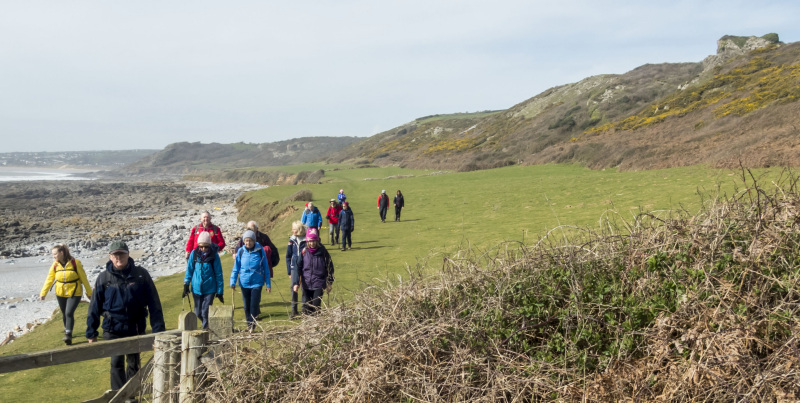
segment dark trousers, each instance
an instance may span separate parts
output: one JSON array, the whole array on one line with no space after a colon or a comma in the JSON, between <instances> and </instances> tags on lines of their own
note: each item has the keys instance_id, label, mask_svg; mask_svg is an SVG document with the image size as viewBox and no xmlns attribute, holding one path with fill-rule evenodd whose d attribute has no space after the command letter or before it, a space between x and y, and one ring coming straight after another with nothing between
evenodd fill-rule
<instances>
[{"instance_id":1,"label":"dark trousers","mask_svg":"<svg viewBox=\"0 0 800 403\"><path fill-rule=\"evenodd\" d=\"M334 245L338 243L340 234L340 230L338 224L330 224L329 222L329 227L330 241L332 245Z\"/></svg>"},{"instance_id":2,"label":"dark trousers","mask_svg":"<svg viewBox=\"0 0 800 403\"><path fill-rule=\"evenodd\" d=\"M294 287L290 286L291 298L291 302L292 314L297 316L298 312L298 292L291 290Z\"/></svg>"},{"instance_id":3,"label":"dark trousers","mask_svg":"<svg viewBox=\"0 0 800 403\"><path fill-rule=\"evenodd\" d=\"M65 333L71 335L74 327L74 313L81 300L81 296L67 297L62 297L56 296L60 309L62 313L62 320L64 325Z\"/></svg>"},{"instance_id":4,"label":"dark trousers","mask_svg":"<svg viewBox=\"0 0 800 403\"><path fill-rule=\"evenodd\" d=\"M110 365L110 384L112 390L117 390L123 387L127 381L137 373L140 368L140 353L134 353L125 355L111 356ZM103 338L107 340L112 340L127 337L104 332ZM126 366L126 360L127 362L127 369Z\"/></svg>"},{"instance_id":5,"label":"dark trousers","mask_svg":"<svg viewBox=\"0 0 800 403\"><path fill-rule=\"evenodd\" d=\"M352 246L351 234L351 230L342 230L342 240L341 245L344 250L345 246L350 247Z\"/></svg>"},{"instance_id":6,"label":"dark trousers","mask_svg":"<svg viewBox=\"0 0 800 403\"><path fill-rule=\"evenodd\" d=\"M215 294L210 294L200 295L192 293L195 305L194 311L196 315L201 321L203 330L208 328L208 315L210 306L213 305Z\"/></svg>"},{"instance_id":7,"label":"dark trousers","mask_svg":"<svg viewBox=\"0 0 800 403\"><path fill-rule=\"evenodd\" d=\"M324 293L324 289L318 289L314 290L303 288L303 314L312 314L318 311L321 307L322 297Z\"/></svg>"},{"instance_id":8,"label":"dark trousers","mask_svg":"<svg viewBox=\"0 0 800 403\"><path fill-rule=\"evenodd\" d=\"M380 207L379 210L381 221L385 221L388 210L388 206L386 207Z\"/></svg>"},{"instance_id":9,"label":"dark trousers","mask_svg":"<svg viewBox=\"0 0 800 403\"><path fill-rule=\"evenodd\" d=\"M256 288L241 288L243 299L243 305L248 326L250 328L254 327L256 319L260 312L260 308L259 308L261 297L262 287L258 287Z\"/></svg>"},{"instance_id":10,"label":"dark trousers","mask_svg":"<svg viewBox=\"0 0 800 403\"><path fill-rule=\"evenodd\" d=\"M398 221L400 220L401 211L402 207L395 206L395 220Z\"/></svg>"}]
</instances>

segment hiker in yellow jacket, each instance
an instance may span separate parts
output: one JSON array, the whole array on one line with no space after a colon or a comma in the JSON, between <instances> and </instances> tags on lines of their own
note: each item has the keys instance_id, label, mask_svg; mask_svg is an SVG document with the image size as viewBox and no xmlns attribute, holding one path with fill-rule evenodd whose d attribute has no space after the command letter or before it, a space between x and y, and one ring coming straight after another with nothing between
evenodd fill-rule
<instances>
[{"instance_id":1,"label":"hiker in yellow jacket","mask_svg":"<svg viewBox=\"0 0 800 403\"><path fill-rule=\"evenodd\" d=\"M87 300L91 298L92 289L80 261L72 257L68 248L65 244L57 244L51 250L54 261L50 268L46 281L40 293L40 299L43 301L55 281L55 292L62 315L65 331L65 335L62 340L69 346L72 342L72 334L74 323L74 313L83 295L83 288L85 288Z\"/></svg>"}]
</instances>

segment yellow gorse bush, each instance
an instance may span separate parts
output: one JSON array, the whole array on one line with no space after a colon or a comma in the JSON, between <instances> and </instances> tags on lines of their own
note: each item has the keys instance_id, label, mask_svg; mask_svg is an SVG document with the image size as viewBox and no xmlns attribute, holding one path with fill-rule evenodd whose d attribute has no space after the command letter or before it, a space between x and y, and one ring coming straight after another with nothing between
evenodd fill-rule
<instances>
[{"instance_id":1,"label":"yellow gorse bush","mask_svg":"<svg viewBox=\"0 0 800 403\"><path fill-rule=\"evenodd\" d=\"M800 65L794 64L788 65L784 64L776 65L763 57L758 56L751 59L747 64L723 74L718 74L706 83L678 92L659 105L652 105L637 114L616 122L611 122L586 130L585 134L598 134L612 130L624 130L631 131L660 123L673 116L682 116L690 112L717 105L713 112L716 119L731 115L742 116L776 102L782 104L797 101L800 97Z\"/></svg>"}]
</instances>

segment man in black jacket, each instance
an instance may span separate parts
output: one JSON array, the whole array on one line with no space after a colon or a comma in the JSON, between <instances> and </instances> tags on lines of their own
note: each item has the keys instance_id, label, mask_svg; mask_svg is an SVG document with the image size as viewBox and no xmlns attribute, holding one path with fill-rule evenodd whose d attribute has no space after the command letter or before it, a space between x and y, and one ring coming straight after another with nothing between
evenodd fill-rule
<instances>
[{"instance_id":1,"label":"man in black jacket","mask_svg":"<svg viewBox=\"0 0 800 403\"><path fill-rule=\"evenodd\" d=\"M253 231L256 235L255 241L261 245L262 247L269 246L270 250L269 263L270 268L276 267L280 261L280 254L276 247L268 235L259 231L258 224L254 221L249 221L246 226L247 229ZM243 246L243 241L241 238L236 245L236 253L238 249Z\"/></svg>"},{"instance_id":2,"label":"man in black jacket","mask_svg":"<svg viewBox=\"0 0 800 403\"><path fill-rule=\"evenodd\" d=\"M388 209L389 203L389 199L387 193L386 195L386 190L382 190L382 191L378 198L377 203L378 208L381 221L385 223L386 216Z\"/></svg>"},{"instance_id":3,"label":"man in black jacket","mask_svg":"<svg viewBox=\"0 0 800 403\"><path fill-rule=\"evenodd\" d=\"M149 272L140 266L136 266L129 254L128 246L123 241L113 241L109 247L109 260L106 265L106 270L99 275L96 281L88 313L86 336L89 343L96 342L98 334L98 327L102 318L103 338L109 340L145 334L147 317L149 312L151 329L154 334L166 330L159 296ZM140 353L111 356L110 378L112 391L120 389L140 368ZM124 365L127 359L127 371Z\"/></svg>"}]
</instances>

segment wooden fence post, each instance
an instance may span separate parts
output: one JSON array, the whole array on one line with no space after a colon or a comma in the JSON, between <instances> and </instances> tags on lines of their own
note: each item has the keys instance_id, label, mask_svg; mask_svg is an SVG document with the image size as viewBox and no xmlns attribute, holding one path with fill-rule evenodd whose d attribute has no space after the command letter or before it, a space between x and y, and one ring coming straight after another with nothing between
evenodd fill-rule
<instances>
[{"instance_id":1,"label":"wooden fence post","mask_svg":"<svg viewBox=\"0 0 800 403\"><path fill-rule=\"evenodd\" d=\"M197 323L197 318L194 312L188 311L184 311L179 314L179 318L178 329L183 331L198 330Z\"/></svg>"},{"instance_id":2,"label":"wooden fence post","mask_svg":"<svg viewBox=\"0 0 800 403\"><path fill-rule=\"evenodd\" d=\"M170 394L170 402L177 403L179 398L178 386L180 379L181 355L181 346L182 342L181 337L176 337L172 342L171 348L168 355L168 364L173 370L169 372L169 381L168 379Z\"/></svg>"},{"instance_id":3,"label":"wooden fence post","mask_svg":"<svg viewBox=\"0 0 800 403\"><path fill-rule=\"evenodd\" d=\"M229 337L233 332L233 307L230 305L212 305L209 309L209 318L208 322L211 340L219 340Z\"/></svg>"},{"instance_id":4,"label":"wooden fence post","mask_svg":"<svg viewBox=\"0 0 800 403\"><path fill-rule=\"evenodd\" d=\"M195 372L201 364L200 358L208 341L209 332L201 330L185 331L182 334L180 388L179 402L183 403L196 401L194 393L197 385L199 385L201 380L199 374Z\"/></svg>"},{"instance_id":5,"label":"wooden fence post","mask_svg":"<svg viewBox=\"0 0 800 403\"><path fill-rule=\"evenodd\" d=\"M153 394L152 392L153 403L169 403L171 400L171 393L176 384L170 383L170 379L175 380L178 378L174 374L178 370L175 362L172 358L173 350L179 350L180 337L172 335L162 335L160 334L156 336L154 347L155 351L153 359L154 360L153 381Z\"/></svg>"}]
</instances>

